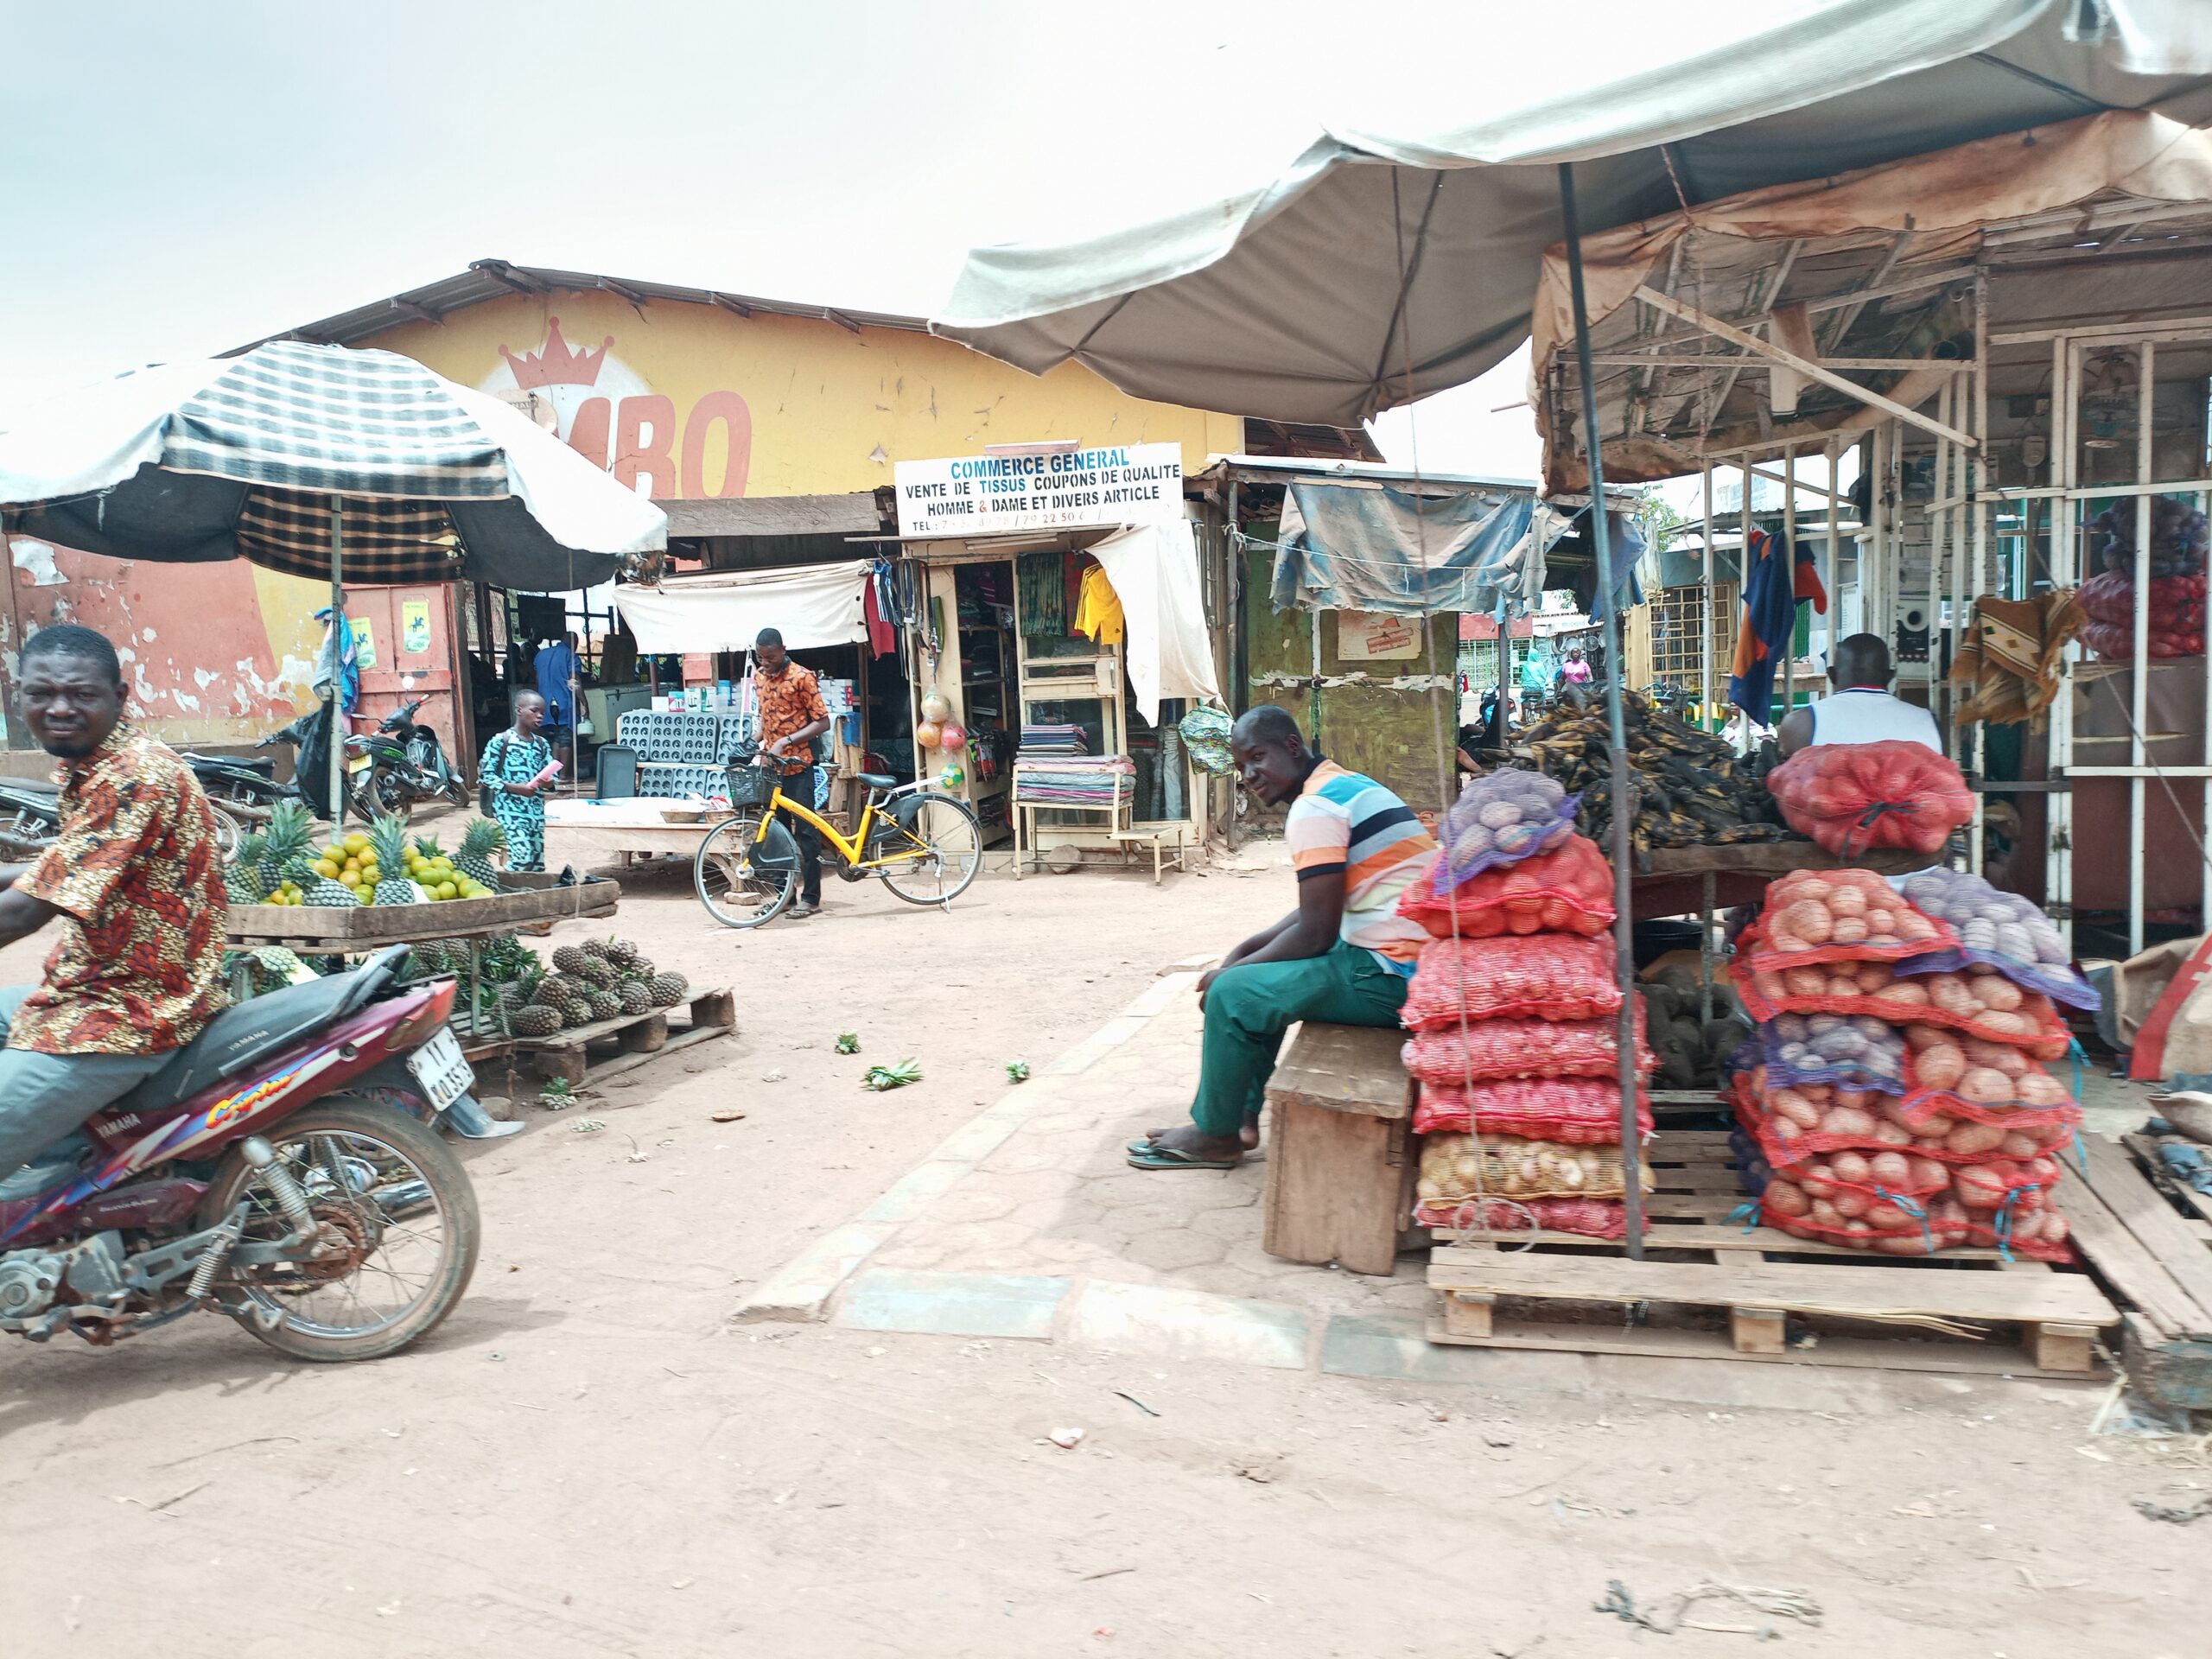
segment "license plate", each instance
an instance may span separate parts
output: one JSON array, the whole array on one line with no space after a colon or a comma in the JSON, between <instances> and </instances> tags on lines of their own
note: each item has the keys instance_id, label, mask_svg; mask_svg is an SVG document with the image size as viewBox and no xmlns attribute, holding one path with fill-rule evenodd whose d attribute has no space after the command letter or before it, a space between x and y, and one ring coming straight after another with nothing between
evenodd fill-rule
<instances>
[{"instance_id":1,"label":"license plate","mask_svg":"<svg viewBox=\"0 0 2212 1659\"><path fill-rule=\"evenodd\" d=\"M442 1028L430 1040L408 1057L407 1065L435 1109L442 1111L473 1087L475 1077L450 1028Z\"/></svg>"},{"instance_id":2,"label":"license plate","mask_svg":"<svg viewBox=\"0 0 2212 1659\"><path fill-rule=\"evenodd\" d=\"M359 772L369 769L373 764L373 758L366 755L350 758L346 765L349 772Z\"/></svg>"}]
</instances>

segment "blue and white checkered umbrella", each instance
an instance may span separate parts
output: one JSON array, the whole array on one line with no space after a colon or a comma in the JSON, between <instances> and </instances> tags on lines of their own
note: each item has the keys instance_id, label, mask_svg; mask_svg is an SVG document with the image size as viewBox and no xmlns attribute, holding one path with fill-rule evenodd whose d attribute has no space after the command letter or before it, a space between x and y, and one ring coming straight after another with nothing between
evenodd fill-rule
<instances>
[{"instance_id":1,"label":"blue and white checkered umbrella","mask_svg":"<svg viewBox=\"0 0 2212 1659\"><path fill-rule=\"evenodd\" d=\"M666 547L664 512L499 399L444 379L411 359L384 352L275 340L236 358L156 366L67 396L0 412L0 505L10 530L111 556L190 562L240 557L291 574L335 580L372 583L475 579L526 592L571 591L607 580L628 558Z\"/></svg>"}]
</instances>

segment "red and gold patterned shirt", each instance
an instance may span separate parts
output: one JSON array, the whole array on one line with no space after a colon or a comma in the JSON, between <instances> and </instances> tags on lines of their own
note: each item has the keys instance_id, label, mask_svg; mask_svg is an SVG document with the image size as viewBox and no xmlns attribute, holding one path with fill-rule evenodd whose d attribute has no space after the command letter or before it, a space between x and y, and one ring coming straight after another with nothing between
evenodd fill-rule
<instances>
[{"instance_id":1,"label":"red and gold patterned shirt","mask_svg":"<svg viewBox=\"0 0 2212 1659\"><path fill-rule=\"evenodd\" d=\"M783 673L773 677L757 666L754 672L760 713L759 741L762 749L817 720L827 719L827 709L814 671L787 659ZM802 743L787 751L782 759L782 770L786 776L801 772L814 765L810 744Z\"/></svg>"},{"instance_id":2,"label":"red and gold patterned shirt","mask_svg":"<svg viewBox=\"0 0 2212 1659\"><path fill-rule=\"evenodd\" d=\"M92 755L60 768L61 823L56 840L15 886L62 911L62 936L46 963L44 982L26 998L13 1019L7 1046L49 1053L156 1054L187 1044L227 1001L221 975L227 906L213 817L197 778L176 753L156 741L120 725Z\"/></svg>"}]
</instances>

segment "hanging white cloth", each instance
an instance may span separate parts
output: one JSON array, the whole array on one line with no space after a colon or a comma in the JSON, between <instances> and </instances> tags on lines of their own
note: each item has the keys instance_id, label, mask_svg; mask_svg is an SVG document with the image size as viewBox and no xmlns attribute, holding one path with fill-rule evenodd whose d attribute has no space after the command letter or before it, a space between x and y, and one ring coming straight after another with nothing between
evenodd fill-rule
<instances>
[{"instance_id":1,"label":"hanging white cloth","mask_svg":"<svg viewBox=\"0 0 2212 1659\"><path fill-rule=\"evenodd\" d=\"M755 571L718 573L671 579L657 586L620 585L614 589L614 601L645 653L692 653L751 649L762 628L777 628L788 648L801 649L863 641L867 639L862 596L872 562L861 560L823 565L776 568Z\"/></svg>"},{"instance_id":2,"label":"hanging white cloth","mask_svg":"<svg viewBox=\"0 0 2212 1659\"><path fill-rule=\"evenodd\" d=\"M1189 521L1179 518L1172 523L1129 527L1089 549L1105 571L1124 610L1127 673L1138 709L1148 723L1157 725L1162 698L1221 699L1198 578L1197 550Z\"/></svg>"}]
</instances>

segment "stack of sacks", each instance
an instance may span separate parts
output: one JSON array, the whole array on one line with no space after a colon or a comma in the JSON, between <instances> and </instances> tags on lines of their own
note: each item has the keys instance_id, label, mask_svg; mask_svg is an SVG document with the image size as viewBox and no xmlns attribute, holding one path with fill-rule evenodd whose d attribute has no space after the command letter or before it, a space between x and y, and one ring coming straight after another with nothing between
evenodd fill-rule
<instances>
[{"instance_id":1,"label":"stack of sacks","mask_svg":"<svg viewBox=\"0 0 2212 1659\"><path fill-rule=\"evenodd\" d=\"M2148 657L2154 658L2199 655L2205 652L2207 586L2204 575L2208 539L2207 516L2178 497L2154 496L2150 502L2151 531ZM2101 537L2095 545L2106 571L2082 583L2075 598L2088 619L2077 633L2083 645L2107 661L2132 661L2134 649L2137 502L2129 500L2106 508L2083 526L2088 536Z\"/></svg>"},{"instance_id":2,"label":"stack of sacks","mask_svg":"<svg viewBox=\"0 0 2212 1659\"><path fill-rule=\"evenodd\" d=\"M1617 1052L1621 996L1608 930L1615 917L1611 868L1589 839L1553 828L1527 841L1550 848L1509 862L1453 847L1454 820L1484 829L1480 812L1461 811L1488 779L1474 782L1444 824L1444 848L1402 897L1398 910L1434 936L1421 955L1402 1018L1414 1034L1404 1049L1407 1068L1420 1085L1414 1127L1424 1138L1416 1219L1436 1228L1548 1229L1608 1237L1624 1234ZM1637 1071L1647 1075L1655 1065L1637 1008ZM1649 1101L1639 1101L1640 1132L1651 1131Z\"/></svg>"},{"instance_id":3,"label":"stack of sacks","mask_svg":"<svg viewBox=\"0 0 2212 1659\"><path fill-rule=\"evenodd\" d=\"M1925 1255L1970 1242L2053 1260L2064 1258L2068 1224L2046 1196L2061 1174L2056 1157L2082 1117L2066 1087L2040 1063L2064 1056L2071 1039L2047 995L1967 957L1956 931L1868 872L1849 870L1794 874L1774 885L1766 917L1743 935L1732 971L1758 1029L1733 1086L1738 1122L1758 1151L1743 1166L1767 1223L1795 1236L1897 1255ZM1949 883L1948 872L1914 879Z\"/></svg>"}]
</instances>

